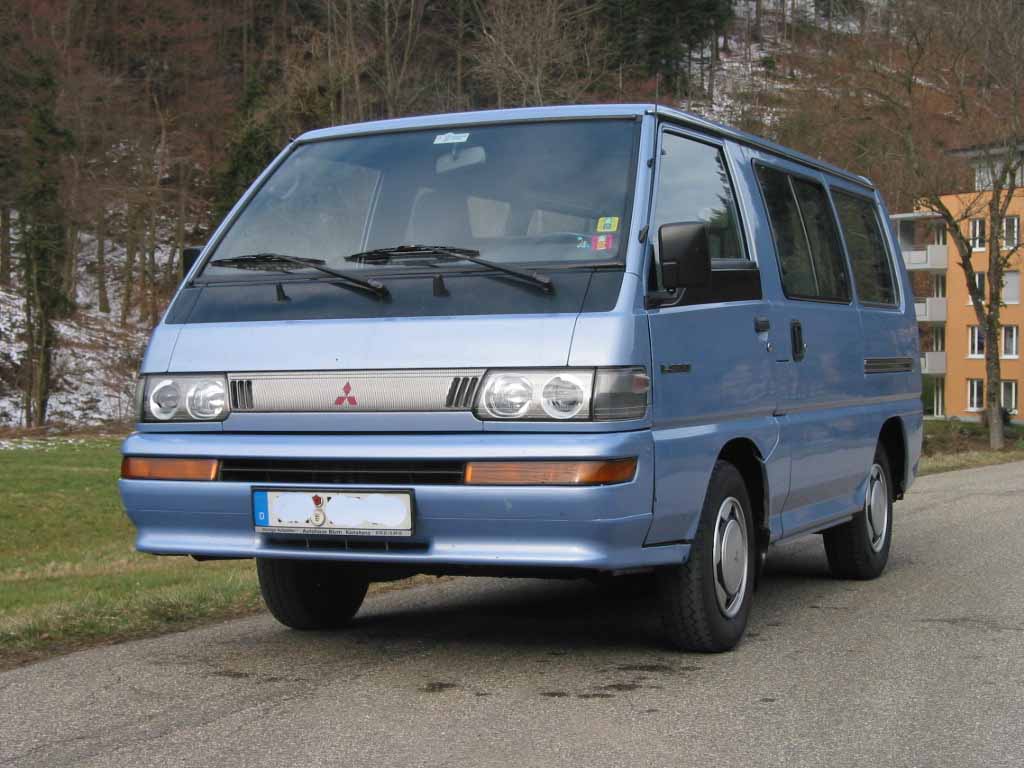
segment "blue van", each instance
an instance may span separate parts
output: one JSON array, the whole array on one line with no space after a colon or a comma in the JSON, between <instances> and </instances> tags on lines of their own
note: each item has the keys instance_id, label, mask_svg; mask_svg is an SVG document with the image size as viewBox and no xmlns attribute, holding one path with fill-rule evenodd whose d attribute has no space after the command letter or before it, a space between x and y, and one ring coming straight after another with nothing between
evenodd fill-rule
<instances>
[{"instance_id":1,"label":"blue van","mask_svg":"<svg viewBox=\"0 0 1024 768\"><path fill-rule=\"evenodd\" d=\"M830 568L839 578L870 579L882 574L892 541L892 507L915 479L922 438L919 348L910 284L880 195L868 179L687 113L648 104L504 110L391 120L312 131L293 141L257 179L200 252L189 254L184 282L149 342L138 386L136 431L125 441L120 491L142 552L209 559L255 558L263 596L274 617L296 630L341 627L358 611L370 582L421 573L588 577L647 573L671 645L684 650L723 651L739 642L769 544L793 536L821 532Z\"/></svg>"}]
</instances>

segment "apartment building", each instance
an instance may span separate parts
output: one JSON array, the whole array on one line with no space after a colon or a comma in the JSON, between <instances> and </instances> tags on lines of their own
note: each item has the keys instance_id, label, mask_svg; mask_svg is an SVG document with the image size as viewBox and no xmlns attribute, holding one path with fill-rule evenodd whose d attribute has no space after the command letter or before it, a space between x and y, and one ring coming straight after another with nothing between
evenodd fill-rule
<instances>
[{"instance_id":1,"label":"apartment building","mask_svg":"<svg viewBox=\"0 0 1024 768\"><path fill-rule=\"evenodd\" d=\"M978 419L985 406L985 388L984 337L980 331L956 248L939 217L927 212L896 213L892 218L914 289L915 307L921 333L922 371L924 378L924 406L926 416ZM1021 341L1020 332L1024 324L1024 309L1021 305L1020 269L1024 254L1023 246L1020 256L1014 256L1004 277L1002 323L999 352L1001 360L1001 404L1016 422L1024 417L1019 410L1020 386L1024 381L1024 363L1020 356ZM1021 241L1021 222L1024 218L1024 194L1023 190L1012 199L1001 233L993 233L989 222L984 216L963 222L964 231L975 250L972 259L976 279L987 296L988 262L988 238L998 236L1003 248L1013 248ZM977 192L945 196L944 201L955 214L977 199Z\"/></svg>"}]
</instances>

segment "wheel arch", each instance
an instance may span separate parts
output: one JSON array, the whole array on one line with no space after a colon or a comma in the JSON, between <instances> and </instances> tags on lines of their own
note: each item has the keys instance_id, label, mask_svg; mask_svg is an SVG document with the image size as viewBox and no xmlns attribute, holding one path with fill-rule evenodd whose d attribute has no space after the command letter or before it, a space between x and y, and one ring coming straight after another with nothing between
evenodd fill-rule
<instances>
[{"instance_id":1,"label":"wheel arch","mask_svg":"<svg viewBox=\"0 0 1024 768\"><path fill-rule=\"evenodd\" d=\"M755 443L747 438L734 438L724 445L718 455L718 460L728 462L737 468L743 478L748 490L753 508L752 512L757 532L758 551L762 553L766 551L770 542L769 513L769 486L763 458Z\"/></svg>"},{"instance_id":2,"label":"wheel arch","mask_svg":"<svg viewBox=\"0 0 1024 768\"><path fill-rule=\"evenodd\" d=\"M902 419L897 416L893 416L886 420L881 429L878 440L878 445L884 448L889 461L895 487L893 491L893 499L902 499L906 490L907 468L908 459L906 435Z\"/></svg>"}]
</instances>

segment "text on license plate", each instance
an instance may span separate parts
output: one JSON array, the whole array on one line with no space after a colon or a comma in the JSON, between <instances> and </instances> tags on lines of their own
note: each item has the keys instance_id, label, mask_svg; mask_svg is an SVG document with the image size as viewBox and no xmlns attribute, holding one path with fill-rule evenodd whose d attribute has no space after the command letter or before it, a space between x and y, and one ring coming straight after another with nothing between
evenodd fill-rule
<instances>
[{"instance_id":1,"label":"text on license plate","mask_svg":"<svg viewBox=\"0 0 1024 768\"><path fill-rule=\"evenodd\" d=\"M344 491L288 491L258 490L253 492L253 516L257 531L342 536L412 536L412 501L410 492Z\"/></svg>"}]
</instances>

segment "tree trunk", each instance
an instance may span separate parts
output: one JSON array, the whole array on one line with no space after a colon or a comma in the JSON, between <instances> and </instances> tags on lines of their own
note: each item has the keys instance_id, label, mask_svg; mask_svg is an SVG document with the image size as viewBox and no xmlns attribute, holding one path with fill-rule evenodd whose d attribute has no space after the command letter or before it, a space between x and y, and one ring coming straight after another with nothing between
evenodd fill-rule
<instances>
[{"instance_id":1,"label":"tree trunk","mask_svg":"<svg viewBox=\"0 0 1024 768\"><path fill-rule=\"evenodd\" d=\"M465 18L464 0L457 0L456 5L457 20L456 27L456 48L455 52L456 62L455 84L456 92L457 109L461 110L464 106L464 86L463 82L464 52Z\"/></svg>"},{"instance_id":2,"label":"tree trunk","mask_svg":"<svg viewBox=\"0 0 1024 768\"><path fill-rule=\"evenodd\" d=\"M712 32L712 44L710 61L708 79L708 103L713 108L715 101L716 68L719 60L719 31L717 23Z\"/></svg>"},{"instance_id":3,"label":"tree trunk","mask_svg":"<svg viewBox=\"0 0 1024 768\"><path fill-rule=\"evenodd\" d=\"M12 265L11 210L8 206L4 205L0 207L0 287L9 287L11 283Z\"/></svg>"},{"instance_id":4,"label":"tree trunk","mask_svg":"<svg viewBox=\"0 0 1024 768\"><path fill-rule=\"evenodd\" d=\"M28 371L23 404L25 425L29 427L40 427L45 425L49 397L52 350L54 339L52 323L53 294L60 291L60 271L52 268L60 264L53 257L64 244L50 241L49 246L53 247L53 253L48 254L41 250L31 253L24 254L25 264L24 284L26 321L26 347L25 354L28 361ZM32 235L34 240L39 235Z\"/></svg>"},{"instance_id":5,"label":"tree trunk","mask_svg":"<svg viewBox=\"0 0 1024 768\"><path fill-rule=\"evenodd\" d=\"M110 308L106 274L105 252L106 246L106 215L102 213L98 216L96 240L97 242L95 270L98 299L98 308L101 313L110 314Z\"/></svg>"},{"instance_id":6,"label":"tree trunk","mask_svg":"<svg viewBox=\"0 0 1024 768\"><path fill-rule=\"evenodd\" d=\"M126 255L123 268L122 281L122 297L120 317L120 323L122 327L126 326L134 298L134 277L136 253L139 241L136 228L137 216L134 211L130 211L127 218L126 247Z\"/></svg>"},{"instance_id":7,"label":"tree trunk","mask_svg":"<svg viewBox=\"0 0 1024 768\"><path fill-rule=\"evenodd\" d=\"M986 402L986 410L989 429L990 449L995 450L1002 450L1005 445L1005 438L1002 418L1000 361L998 351L998 324L991 322L985 332Z\"/></svg>"},{"instance_id":8,"label":"tree trunk","mask_svg":"<svg viewBox=\"0 0 1024 768\"><path fill-rule=\"evenodd\" d=\"M356 54L355 33L355 11L351 0L346 0L346 29L347 53L349 60L349 68L353 82L353 88L356 105L356 118L360 121L364 119L364 109L361 88L361 67L356 65L353 58Z\"/></svg>"},{"instance_id":9,"label":"tree trunk","mask_svg":"<svg viewBox=\"0 0 1024 768\"><path fill-rule=\"evenodd\" d=\"M175 248L169 255L165 269L166 281L167 285L174 285L177 281L177 260L186 245L185 239L186 235L186 220L188 209L189 169L183 164L180 169L179 178L179 185L177 205L175 235Z\"/></svg>"},{"instance_id":10,"label":"tree trunk","mask_svg":"<svg viewBox=\"0 0 1024 768\"><path fill-rule=\"evenodd\" d=\"M147 319L150 327L155 327L159 319L159 302L158 298L161 282L156 258L158 221L155 208L151 218L150 231L145 256L145 273L147 277L146 281L148 286L147 297Z\"/></svg>"},{"instance_id":11,"label":"tree trunk","mask_svg":"<svg viewBox=\"0 0 1024 768\"><path fill-rule=\"evenodd\" d=\"M994 450L1000 450L1006 445L1002 419L1001 388L1001 376L999 352L999 340L1001 325L1002 290L1005 264L1001 251L1003 227L1003 196L1010 193L1000 188L998 181L994 186L989 203L990 232L988 242L988 303L985 309L985 322L983 327L985 335L986 391L986 409L988 414L990 447Z\"/></svg>"},{"instance_id":12,"label":"tree trunk","mask_svg":"<svg viewBox=\"0 0 1024 768\"><path fill-rule=\"evenodd\" d=\"M73 223L68 226L63 278L64 290L71 307L76 304L77 282L77 272L78 240L79 228L77 224Z\"/></svg>"}]
</instances>

